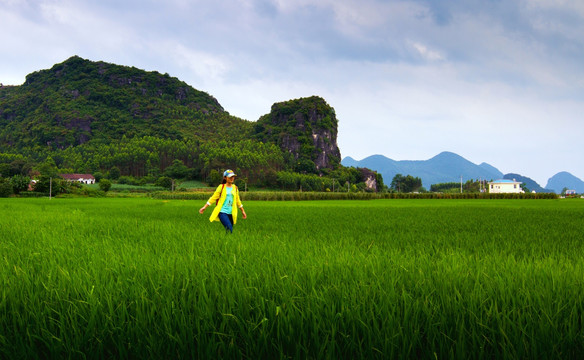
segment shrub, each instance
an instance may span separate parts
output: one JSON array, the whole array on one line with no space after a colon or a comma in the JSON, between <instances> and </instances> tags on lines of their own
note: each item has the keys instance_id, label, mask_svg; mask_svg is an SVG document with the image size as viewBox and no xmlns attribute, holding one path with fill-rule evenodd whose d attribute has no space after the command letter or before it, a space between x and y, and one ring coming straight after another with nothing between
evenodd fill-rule
<instances>
[{"instance_id":1,"label":"shrub","mask_svg":"<svg viewBox=\"0 0 584 360\"><path fill-rule=\"evenodd\" d=\"M170 189L172 188L173 180L170 178L165 176L161 176L156 182L155 185L158 186L168 189Z\"/></svg>"},{"instance_id":2,"label":"shrub","mask_svg":"<svg viewBox=\"0 0 584 360\"><path fill-rule=\"evenodd\" d=\"M103 179L98 183L100 190L101 190L105 192L109 191L112 185L111 181L110 181L107 179Z\"/></svg>"},{"instance_id":3,"label":"shrub","mask_svg":"<svg viewBox=\"0 0 584 360\"><path fill-rule=\"evenodd\" d=\"M12 185L8 181L1 179L0 180L0 197L8 197L13 194L13 189Z\"/></svg>"},{"instance_id":4,"label":"shrub","mask_svg":"<svg viewBox=\"0 0 584 360\"><path fill-rule=\"evenodd\" d=\"M103 173L99 172L95 172L93 175L95 179L95 181L99 183L104 176Z\"/></svg>"},{"instance_id":5,"label":"shrub","mask_svg":"<svg viewBox=\"0 0 584 360\"><path fill-rule=\"evenodd\" d=\"M39 180L35 183L34 188L35 192L47 193L47 195L50 191L52 196L55 196L60 193L66 192L67 188L67 182L61 179L57 178L52 178L48 176L41 176Z\"/></svg>"},{"instance_id":6,"label":"shrub","mask_svg":"<svg viewBox=\"0 0 584 360\"><path fill-rule=\"evenodd\" d=\"M14 193L18 194L23 191L27 191L30 182L30 178L26 176L20 175L14 175L10 180L10 184L12 185Z\"/></svg>"},{"instance_id":7,"label":"shrub","mask_svg":"<svg viewBox=\"0 0 584 360\"><path fill-rule=\"evenodd\" d=\"M117 181L118 184L135 185L142 185L140 179L137 179L131 176L120 176Z\"/></svg>"},{"instance_id":8,"label":"shrub","mask_svg":"<svg viewBox=\"0 0 584 360\"><path fill-rule=\"evenodd\" d=\"M217 170L213 169L210 173L206 180L207 184L210 186L214 187L219 185L220 184L221 184L223 178L222 175Z\"/></svg>"},{"instance_id":9,"label":"shrub","mask_svg":"<svg viewBox=\"0 0 584 360\"><path fill-rule=\"evenodd\" d=\"M191 170L186 166L184 164L181 160L175 159L172 164L172 165L166 168L163 174L169 177L177 179L181 179L185 178L190 175L189 174Z\"/></svg>"},{"instance_id":10,"label":"shrub","mask_svg":"<svg viewBox=\"0 0 584 360\"><path fill-rule=\"evenodd\" d=\"M90 187L85 186L80 188L73 190L72 192L73 194L82 196L93 197L104 197L106 193L102 190L95 189Z\"/></svg>"},{"instance_id":11,"label":"shrub","mask_svg":"<svg viewBox=\"0 0 584 360\"><path fill-rule=\"evenodd\" d=\"M121 173L120 169L117 167L115 166L111 168L109 172L109 179L116 180L120 177Z\"/></svg>"}]
</instances>

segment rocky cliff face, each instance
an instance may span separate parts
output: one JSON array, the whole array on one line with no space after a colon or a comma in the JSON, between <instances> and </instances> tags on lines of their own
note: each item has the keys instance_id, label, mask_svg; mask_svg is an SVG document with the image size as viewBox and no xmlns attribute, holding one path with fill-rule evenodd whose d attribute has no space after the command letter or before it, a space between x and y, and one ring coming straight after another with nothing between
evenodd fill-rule
<instances>
[{"instance_id":1,"label":"rocky cliff face","mask_svg":"<svg viewBox=\"0 0 584 360\"><path fill-rule=\"evenodd\" d=\"M261 117L258 121L255 128L255 135L260 141L277 143L285 153L290 154L289 162L294 163L296 171L312 173L322 173L324 169L334 169L339 166L341 155L337 143L337 121L334 109L327 104L323 98L315 96L307 98L302 98L274 104L270 113Z\"/></svg>"},{"instance_id":2,"label":"rocky cliff face","mask_svg":"<svg viewBox=\"0 0 584 360\"><path fill-rule=\"evenodd\" d=\"M371 191L378 191L380 190L378 185L379 185L377 181L377 173L369 169L365 168L358 168L360 169L362 178L366 185L366 188Z\"/></svg>"}]
</instances>

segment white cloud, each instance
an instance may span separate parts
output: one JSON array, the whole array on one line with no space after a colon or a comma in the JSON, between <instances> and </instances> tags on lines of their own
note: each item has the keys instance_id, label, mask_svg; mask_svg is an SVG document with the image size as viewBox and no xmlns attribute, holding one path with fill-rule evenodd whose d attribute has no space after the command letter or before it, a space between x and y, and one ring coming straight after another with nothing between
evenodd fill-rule
<instances>
[{"instance_id":1,"label":"white cloud","mask_svg":"<svg viewBox=\"0 0 584 360\"><path fill-rule=\"evenodd\" d=\"M427 60L431 61L435 61L444 60L444 57L440 52L428 49L428 47L420 43L414 42L413 41L412 46L417 52L418 52L421 57Z\"/></svg>"},{"instance_id":2,"label":"white cloud","mask_svg":"<svg viewBox=\"0 0 584 360\"><path fill-rule=\"evenodd\" d=\"M32 71L47 68L73 55L168 73L216 97L231 114L253 121L268 112L273 103L303 96L320 95L336 109L339 120L339 142L342 154L358 157L379 153L395 159L427 159L444 150L454 151L472 161L486 161L506 172L520 172L544 182L556 171L567 170L584 179L582 155L575 154L574 146L584 135L580 117L584 110L584 69L581 65L584 52L584 2L575 0L526 0L515 2L401 0L395 1L355 0L241 0L226 2L175 0L164 1L62 0L27 1L0 0L0 24L11 32L0 32L0 82L18 84ZM511 131L501 133L486 126L493 119L508 122Z\"/></svg>"},{"instance_id":3,"label":"white cloud","mask_svg":"<svg viewBox=\"0 0 584 360\"><path fill-rule=\"evenodd\" d=\"M584 2L577 0L524 0L525 5L528 9L549 10L556 10L565 13L574 13L581 17L584 17Z\"/></svg>"},{"instance_id":4,"label":"white cloud","mask_svg":"<svg viewBox=\"0 0 584 360\"><path fill-rule=\"evenodd\" d=\"M220 56L216 56L205 52L199 51L189 48L182 44L177 44L172 43L168 44L164 44L160 47L167 50L159 52L161 55L165 53L173 59L180 67L188 69L191 72L198 78L202 79L204 84L210 84L216 81L224 81L224 77L226 73L230 68L229 61Z\"/></svg>"}]
</instances>

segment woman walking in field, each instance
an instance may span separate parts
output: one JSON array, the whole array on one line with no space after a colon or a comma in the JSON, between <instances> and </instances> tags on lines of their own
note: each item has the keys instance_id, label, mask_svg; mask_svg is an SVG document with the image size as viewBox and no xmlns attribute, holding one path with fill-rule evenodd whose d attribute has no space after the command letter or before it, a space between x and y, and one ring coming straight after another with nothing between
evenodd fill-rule
<instances>
[{"instance_id":1,"label":"woman walking in field","mask_svg":"<svg viewBox=\"0 0 584 360\"><path fill-rule=\"evenodd\" d=\"M233 226L237 220L237 208L241 209L243 219L248 218L245 212L239 196L239 192L237 186L233 183L237 175L231 170L226 170L223 174L223 179L222 184L218 186L214 193L203 207L199 211L200 215L204 212L208 206L215 202L216 206L209 219L211 222L216 221L220 221L228 232L233 233Z\"/></svg>"}]
</instances>

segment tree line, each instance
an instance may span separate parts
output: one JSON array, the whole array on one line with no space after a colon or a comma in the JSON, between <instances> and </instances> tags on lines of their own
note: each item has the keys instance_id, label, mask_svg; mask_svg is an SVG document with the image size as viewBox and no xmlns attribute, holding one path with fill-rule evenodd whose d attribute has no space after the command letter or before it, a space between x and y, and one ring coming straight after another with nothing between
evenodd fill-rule
<instances>
[{"instance_id":1,"label":"tree line","mask_svg":"<svg viewBox=\"0 0 584 360\"><path fill-rule=\"evenodd\" d=\"M49 178L58 178L59 173L84 173L93 174L97 181L104 179L122 183L137 185L149 183L167 186L169 179L199 180L212 185L220 183L223 169L231 168L238 174L239 182L258 187L274 188L298 191L363 191L367 189L362 172L358 169L339 167L335 170L326 169L326 174L321 175L296 173L291 170L283 152L277 145L248 139L234 142L223 140L216 143L187 140L162 139L149 136L130 138L124 136L120 141L107 143L93 141L74 147L44 151L23 151L19 154L0 153L0 176L6 184L8 178L14 193L24 192L32 178L38 179L35 190L48 192L44 185ZM378 174L378 183L382 183L382 178ZM59 190L59 183L56 179L55 186Z\"/></svg>"}]
</instances>

